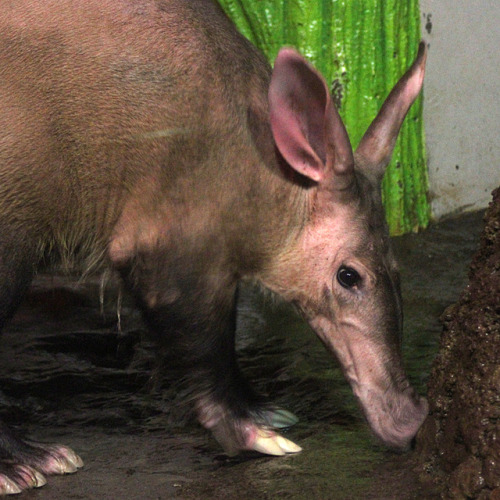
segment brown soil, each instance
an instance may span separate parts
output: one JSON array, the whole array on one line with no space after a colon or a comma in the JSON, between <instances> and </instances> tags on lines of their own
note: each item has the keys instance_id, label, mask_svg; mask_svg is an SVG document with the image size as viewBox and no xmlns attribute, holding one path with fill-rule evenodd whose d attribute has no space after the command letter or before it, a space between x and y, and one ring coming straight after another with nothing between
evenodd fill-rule
<instances>
[{"instance_id":1,"label":"brown soil","mask_svg":"<svg viewBox=\"0 0 500 500\"><path fill-rule=\"evenodd\" d=\"M449 499L500 499L500 187L493 194L493 199L485 216L485 226L478 251L473 259L469 273L469 282L456 304L447 308L442 317L444 324L439 353L432 368L429 385L430 414L419 434L417 450L424 462L424 476L443 487L442 497Z\"/></svg>"}]
</instances>

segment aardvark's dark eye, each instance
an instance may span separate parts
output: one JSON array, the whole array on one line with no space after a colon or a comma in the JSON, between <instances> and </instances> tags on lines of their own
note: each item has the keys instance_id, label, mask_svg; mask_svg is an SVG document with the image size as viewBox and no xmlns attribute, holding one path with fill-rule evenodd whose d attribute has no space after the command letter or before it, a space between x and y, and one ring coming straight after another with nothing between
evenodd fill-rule
<instances>
[{"instance_id":1,"label":"aardvark's dark eye","mask_svg":"<svg viewBox=\"0 0 500 500\"><path fill-rule=\"evenodd\" d=\"M360 284L361 278L358 272L352 268L344 266L339 268L337 275L337 280L341 286L347 289L352 288Z\"/></svg>"}]
</instances>

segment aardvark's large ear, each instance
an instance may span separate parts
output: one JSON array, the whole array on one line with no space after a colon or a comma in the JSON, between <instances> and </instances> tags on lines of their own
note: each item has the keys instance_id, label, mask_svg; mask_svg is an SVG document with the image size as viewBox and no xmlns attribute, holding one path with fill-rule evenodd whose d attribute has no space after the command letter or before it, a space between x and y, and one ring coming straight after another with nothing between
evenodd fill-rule
<instances>
[{"instance_id":1,"label":"aardvark's large ear","mask_svg":"<svg viewBox=\"0 0 500 500\"><path fill-rule=\"evenodd\" d=\"M386 99L378 114L367 130L359 144L355 154L357 163L360 167L369 170L378 178L382 178L386 167L390 160L400 128L409 109L421 90L424 78L427 50L424 42L420 42L418 53L416 59L408 71L404 74Z\"/></svg>"},{"instance_id":2,"label":"aardvark's large ear","mask_svg":"<svg viewBox=\"0 0 500 500\"><path fill-rule=\"evenodd\" d=\"M341 118L331 100L327 84L322 76L299 54L291 48L285 48L280 50L276 59L269 90L270 119L272 131L277 147L290 166L297 171L328 189L344 189L351 184L354 174L354 160L351 145Z\"/></svg>"}]
</instances>

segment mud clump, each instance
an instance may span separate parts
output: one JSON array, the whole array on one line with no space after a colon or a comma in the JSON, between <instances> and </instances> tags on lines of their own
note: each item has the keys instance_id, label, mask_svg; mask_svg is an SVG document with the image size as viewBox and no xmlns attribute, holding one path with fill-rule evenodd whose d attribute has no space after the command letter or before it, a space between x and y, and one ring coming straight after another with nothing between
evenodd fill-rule
<instances>
[{"instance_id":1,"label":"mud clump","mask_svg":"<svg viewBox=\"0 0 500 500\"><path fill-rule=\"evenodd\" d=\"M444 325L440 343L440 348L429 378L428 391L430 414L417 437L417 451L424 465L423 479L432 481L443 486L442 499L465 499L500 500L500 187L493 192L493 197L485 216L485 226L481 237L479 249L472 261L469 273L469 282L456 304L446 309L442 317Z\"/></svg>"}]
</instances>

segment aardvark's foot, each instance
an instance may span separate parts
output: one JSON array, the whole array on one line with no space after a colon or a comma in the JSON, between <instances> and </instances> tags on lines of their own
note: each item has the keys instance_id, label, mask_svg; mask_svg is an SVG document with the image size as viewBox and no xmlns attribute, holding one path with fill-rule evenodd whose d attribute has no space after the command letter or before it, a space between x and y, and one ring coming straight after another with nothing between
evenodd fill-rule
<instances>
[{"instance_id":1,"label":"aardvark's foot","mask_svg":"<svg viewBox=\"0 0 500 500\"><path fill-rule=\"evenodd\" d=\"M83 466L83 461L74 451L67 447L59 445L48 445L9 440L9 445L15 445L12 449L2 448L0 463L0 495L15 494L27 489L41 487L46 483L45 475L73 473Z\"/></svg>"},{"instance_id":2,"label":"aardvark's foot","mask_svg":"<svg viewBox=\"0 0 500 500\"><path fill-rule=\"evenodd\" d=\"M254 434L249 440L247 449L270 455L281 456L290 453L295 453L299 452L303 449L293 442L285 438L279 434L271 430L264 428L255 426L255 428L250 435Z\"/></svg>"},{"instance_id":3,"label":"aardvark's foot","mask_svg":"<svg viewBox=\"0 0 500 500\"><path fill-rule=\"evenodd\" d=\"M222 411L214 418L205 420L200 419L204 426L211 430L214 436L223 447L228 455L235 455L242 451L256 451L264 454L280 456L290 453L300 452L302 448L280 434L275 430L289 427L298 422L297 417L288 411L279 409L267 409L263 411L255 412L255 416L245 419L231 418L231 414ZM222 419L218 416L222 414Z\"/></svg>"}]
</instances>

